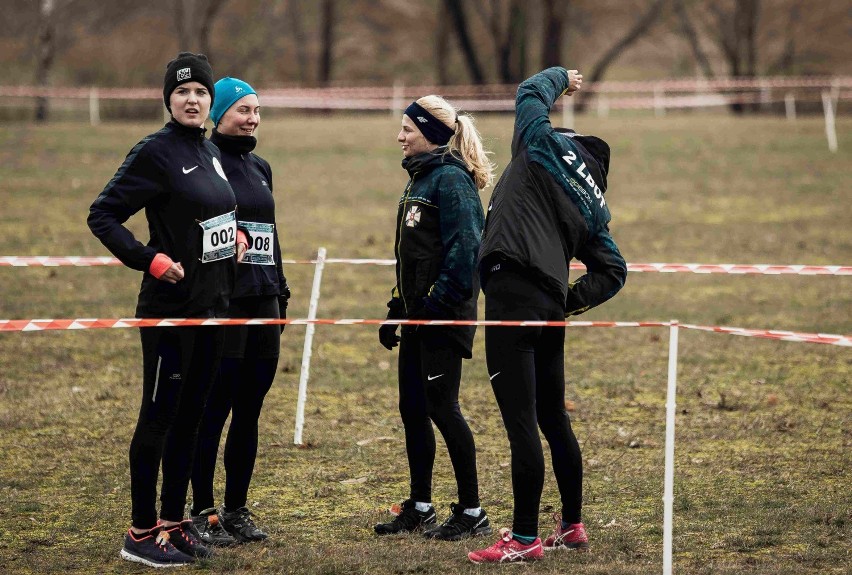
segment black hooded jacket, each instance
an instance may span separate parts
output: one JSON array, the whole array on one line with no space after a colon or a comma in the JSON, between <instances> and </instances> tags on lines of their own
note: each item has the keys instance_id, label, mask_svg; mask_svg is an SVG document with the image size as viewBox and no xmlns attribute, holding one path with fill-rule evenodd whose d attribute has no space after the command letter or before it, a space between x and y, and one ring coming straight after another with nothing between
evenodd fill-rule
<instances>
[{"instance_id":1,"label":"black hooded jacket","mask_svg":"<svg viewBox=\"0 0 852 575\"><path fill-rule=\"evenodd\" d=\"M548 115L555 101L568 87L568 76L565 68L550 68L519 85L516 103L516 117L511 159L494 190L489 207L480 252L480 270L482 285L486 286L490 273L504 267L516 269L530 277L564 306L566 316L578 314L604 302L620 290L626 279L626 264L609 232L610 213L604 195L609 164L609 147L600 138L578 135L569 130L557 130L551 126ZM569 282L569 264L574 257L586 264L587 273L574 282Z\"/></svg>"}]
</instances>

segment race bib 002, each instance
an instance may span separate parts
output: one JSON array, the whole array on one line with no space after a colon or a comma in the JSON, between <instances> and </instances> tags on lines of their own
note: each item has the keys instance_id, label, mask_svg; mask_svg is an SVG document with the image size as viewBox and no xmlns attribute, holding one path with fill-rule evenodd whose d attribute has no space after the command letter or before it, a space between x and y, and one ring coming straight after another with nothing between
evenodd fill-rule
<instances>
[{"instance_id":1,"label":"race bib 002","mask_svg":"<svg viewBox=\"0 0 852 575\"><path fill-rule=\"evenodd\" d=\"M199 223L203 232L202 254L200 259L203 264L231 257L236 254L236 235L237 227L235 210Z\"/></svg>"},{"instance_id":2,"label":"race bib 002","mask_svg":"<svg viewBox=\"0 0 852 575\"><path fill-rule=\"evenodd\" d=\"M251 243L248 248L241 263L245 264L264 265L274 265L273 247L274 245L274 224L242 221L238 224L249 232L251 239Z\"/></svg>"}]
</instances>

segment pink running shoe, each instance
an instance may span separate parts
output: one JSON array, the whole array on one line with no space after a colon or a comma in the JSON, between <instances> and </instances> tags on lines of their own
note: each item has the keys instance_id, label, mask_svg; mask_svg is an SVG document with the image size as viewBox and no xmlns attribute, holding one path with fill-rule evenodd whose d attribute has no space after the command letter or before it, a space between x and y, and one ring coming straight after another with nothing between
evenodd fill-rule
<instances>
[{"instance_id":1,"label":"pink running shoe","mask_svg":"<svg viewBox=\"0 0 852 575\"><path fill-rule=\"evenodd\" d=\"M559 513L555 513L553 517L556 522L556 528L546 539L543 545L545 551L550 551L560 549L577 550L583 552L588 551L589 548L588 537L583 523L572 524L565 528L562 527L562 519Z\"/></svg>"},{"instance_id":2,"label":"pink running shoe","mask_svg":"<svg viewBox=\"0 0 852 575\"><path fill-rule=\"evenodd\" d=\"M503 563L528 561L541 559L544 555L540 538L536 538L532 544L525 545L514 539L510 530L503 527L500 531L501 538L495 544L490 547L468 553L468 558L474 563Z\"/></svg>"}]
</instances>

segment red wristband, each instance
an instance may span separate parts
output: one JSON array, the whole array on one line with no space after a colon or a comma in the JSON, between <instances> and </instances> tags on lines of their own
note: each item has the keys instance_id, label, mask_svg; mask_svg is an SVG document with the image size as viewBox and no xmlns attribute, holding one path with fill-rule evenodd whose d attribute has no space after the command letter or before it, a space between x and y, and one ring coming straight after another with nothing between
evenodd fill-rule
<instances>
[{"instance_id":1,"label":"red wristband","mask_svg":"<svg viewBox=\"0 0 852 575\"><path fill-rule=\"evenodd\" d=\"M169 256L163 253L157 253L149 266L149 273L159 280L163 275L174 263Z\"/></svg>"}]
</instances>

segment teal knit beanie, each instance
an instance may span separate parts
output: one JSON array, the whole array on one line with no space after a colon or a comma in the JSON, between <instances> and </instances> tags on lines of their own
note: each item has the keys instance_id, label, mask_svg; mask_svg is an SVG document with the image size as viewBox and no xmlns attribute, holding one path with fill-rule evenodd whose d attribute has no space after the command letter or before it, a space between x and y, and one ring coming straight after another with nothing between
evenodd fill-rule
<instances>
[{"instance_id":1,"label":"teal knit beanie","mask_svg":"<svg viewBox=\"0 0 852 575\"><path fill-rule=\"evenodd\" d=\"M238 79L229 77L225 77L215 82L215 89L216 97L210 112L210 117L213 123L214 127L217 126L221 118L236 101L249 94L256 94L256 91L247 83Z\"/></svg>"}]
</instances>

